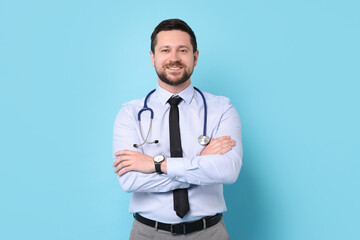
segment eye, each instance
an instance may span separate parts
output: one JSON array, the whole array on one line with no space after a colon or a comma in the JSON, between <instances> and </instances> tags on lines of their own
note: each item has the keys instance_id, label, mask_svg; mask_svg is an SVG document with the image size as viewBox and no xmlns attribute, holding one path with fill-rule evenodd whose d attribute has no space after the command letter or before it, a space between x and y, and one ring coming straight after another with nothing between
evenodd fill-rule
<instances>
[{"instance_id":1,"label":"eye","mask_svg":"<svg viewBox=\"0 0 360 240\"><path fill-rule=\"evenodd\" d=\"M187 51L187 49L180 49L181 54L182 53L186 53Z\"/></svg>"},{"instance_id":2,"label":"eye","mask_svg":"<svg viewBox=\"0 0 360 240\"><path fill-rule=\"evenodd\" d=\"M162 49L161 52L166 53L170 52L169 51L168 49Z\"/></svg>"}]
</instances>

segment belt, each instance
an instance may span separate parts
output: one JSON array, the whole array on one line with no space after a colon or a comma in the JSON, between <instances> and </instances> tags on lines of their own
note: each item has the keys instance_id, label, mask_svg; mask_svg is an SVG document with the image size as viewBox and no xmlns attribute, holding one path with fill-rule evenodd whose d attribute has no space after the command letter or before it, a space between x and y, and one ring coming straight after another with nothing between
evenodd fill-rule
<instances>
[{"instance_id":1,"label":"belt","mask_svg":"<svg viewBox=\"0 0 360 240\"><path fill-rule=\"evenodd\" d=\"M138 221L146 225L155 228L157 231L158 229L170 232L173 235L183 235L191 233L197 231L203 230L212 226L216 225L222 218L222 213L219 213L213 216L205 217L201 219L194 221L175 224L170 224L154 221L146 218L135 212L134 217L137 221Z\"/></svg>"}]
</instances>

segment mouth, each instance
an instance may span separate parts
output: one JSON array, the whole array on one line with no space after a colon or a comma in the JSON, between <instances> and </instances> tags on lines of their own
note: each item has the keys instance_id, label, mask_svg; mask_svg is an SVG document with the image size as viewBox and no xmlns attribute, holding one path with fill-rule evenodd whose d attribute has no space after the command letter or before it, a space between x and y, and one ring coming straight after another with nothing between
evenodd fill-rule
<instances>
[{"instance_id":1,"label":"mouth","mask_svg":"<svg viewBox=\"0 0 360 240\"><path fill-rule=\"evenodd\" d=\"M183 68L179 66L169 66L165 68L171 71L179 71Z\"/></svg>"}]
</instances>

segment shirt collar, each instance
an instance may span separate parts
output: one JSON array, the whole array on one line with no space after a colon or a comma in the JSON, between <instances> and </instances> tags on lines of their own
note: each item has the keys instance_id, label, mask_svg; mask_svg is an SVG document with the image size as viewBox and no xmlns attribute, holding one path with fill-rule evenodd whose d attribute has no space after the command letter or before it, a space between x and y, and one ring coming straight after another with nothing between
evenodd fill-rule
<instances>
[{"instance_id":1,"label":"shirt collar","mask_svg":"<svg viewBox=\"0 0 360 240\"><path fill-rule=\"evenodd\" d=\"M186 104L190 104L194 96L195 90L191 83L190 84L190 85L178 94L174 94L162 88L161 88L158 84L155 92L157 96L157 97L161 103L161 104L165 105L167 103L168 99L172 97L173 95L177 95L181 97Z\"/></svg>"}]
</instances>

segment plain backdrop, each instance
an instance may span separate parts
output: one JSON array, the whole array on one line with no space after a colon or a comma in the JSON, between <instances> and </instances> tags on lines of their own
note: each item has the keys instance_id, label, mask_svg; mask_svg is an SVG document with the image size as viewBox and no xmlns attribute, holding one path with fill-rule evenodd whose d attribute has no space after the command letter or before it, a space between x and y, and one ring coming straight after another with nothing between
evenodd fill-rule
<instances>
[{"instance_id":1,"label":"plain backdrop","mask_svg":"<svg viewBox=\"0 0 360 240\"><path fill-rule=\"evenodd\" d=\"M91 240L100 239L119 240L128 239L133 218L128 212L130 194L122 191L112 167L112 129L115 116L124 102L143 97L156 86L157 77L150 61L150 36L155 26L164 19L181 18L191 26L197 37L200 55L192 80L194 85L205 91L229 97L239 113L242 122L244 155L243 166L237 182L224 188L228 209L224 216L231 239L248 240L360 239L359 224L360 206L359 110L360 52L360 3L355 0L318 0L188 1L100 1L90 0L34 1L0 0L0 191L0 239L82 239Z\"/></svg>"}]
</instances>

